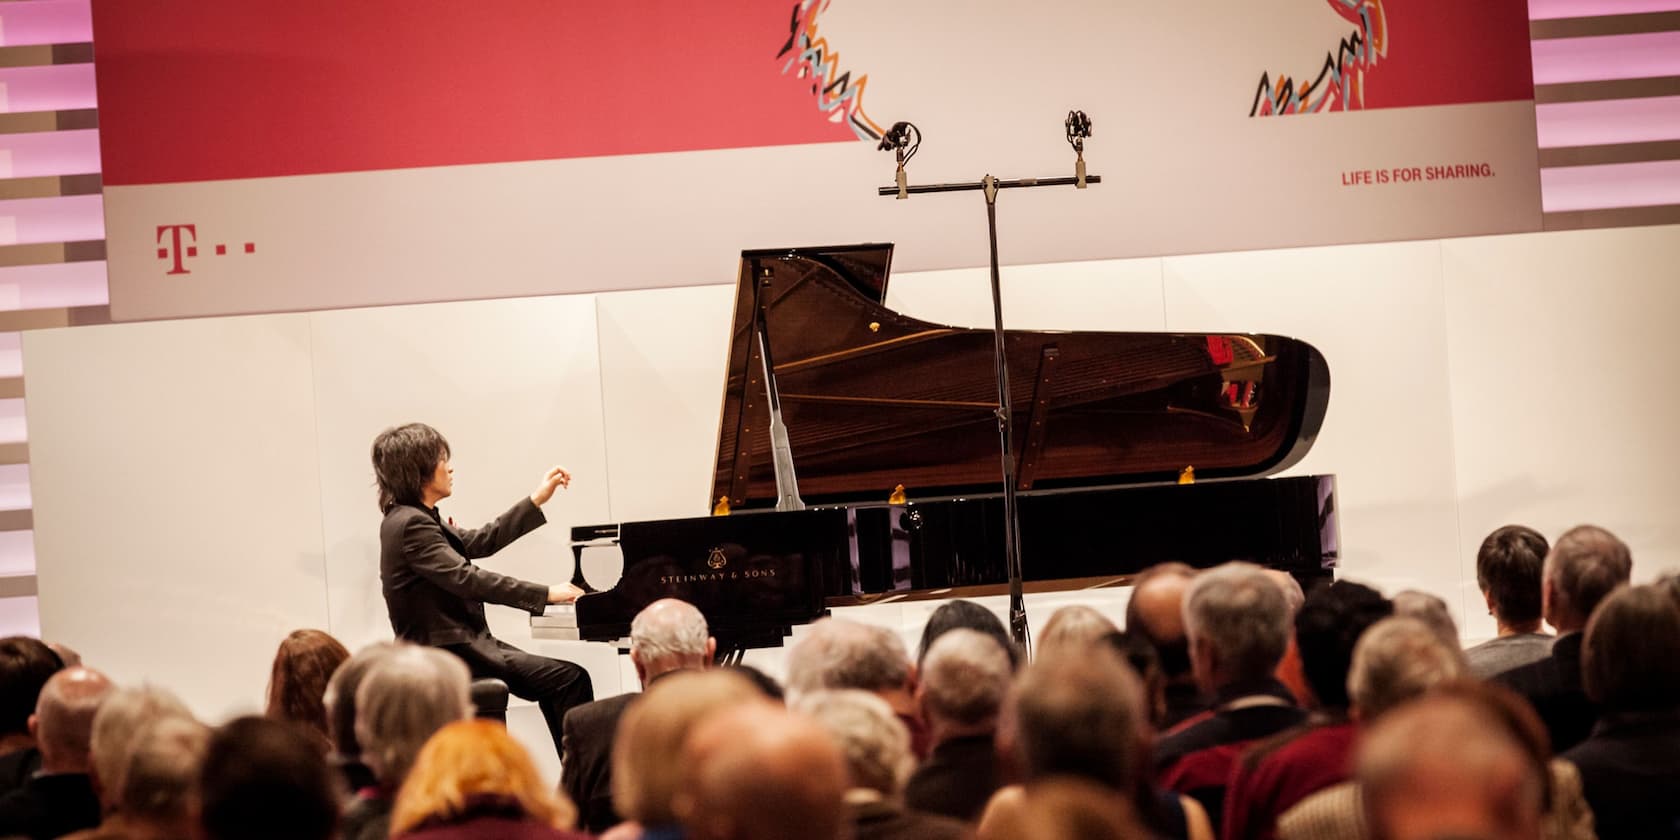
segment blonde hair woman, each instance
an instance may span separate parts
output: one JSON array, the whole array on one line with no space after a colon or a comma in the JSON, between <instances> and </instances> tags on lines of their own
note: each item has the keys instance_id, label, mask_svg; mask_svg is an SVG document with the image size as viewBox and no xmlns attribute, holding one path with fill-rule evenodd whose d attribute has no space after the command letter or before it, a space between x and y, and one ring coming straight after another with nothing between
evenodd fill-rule
<instances>
[{"instance_id":1,"label":"blonde hair woman","mask_svg":"<svg viewBox=\"0 0 1680 840\"><path fill-rule=\"evenodd\" d=\"M575 808L543 784L528 754L497 721L465 720L444 726L425 743L400 790L390 819L391 836L421 840L581 840L586 837L569 830L575 820Z\"/></svg>"}]
</instances>

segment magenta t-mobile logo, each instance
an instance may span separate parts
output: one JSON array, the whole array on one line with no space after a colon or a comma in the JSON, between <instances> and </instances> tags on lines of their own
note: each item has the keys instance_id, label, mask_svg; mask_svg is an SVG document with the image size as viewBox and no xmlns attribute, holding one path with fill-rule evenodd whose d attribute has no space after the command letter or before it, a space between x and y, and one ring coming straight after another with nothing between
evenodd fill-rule
<instances>
[{"instance_id":1,"label":"magenta t-mobile logo","mask_svg":"<svg viewBox=\"0 0 1680 840\"><path fill-rule=\"evenodd\" d=\"M158 225L156 229L157 258L169 262L172 266L165 274L172 275L187 274L192 272L186 266L186 260L198 258L199 252L197 241L196 224L173 224L171 225ZM227 244L217 243L212 246L214 255L223 256L228 253ZM252 254L255 250L255 242L243 242L243 253Z\"/></svg>"}]
</instances>

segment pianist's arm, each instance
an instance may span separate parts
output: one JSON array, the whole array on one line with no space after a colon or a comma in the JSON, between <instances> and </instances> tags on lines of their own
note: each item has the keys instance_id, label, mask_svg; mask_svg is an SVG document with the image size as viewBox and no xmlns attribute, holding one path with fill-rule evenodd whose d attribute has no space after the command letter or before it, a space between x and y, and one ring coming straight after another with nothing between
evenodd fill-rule
<instances>
[{"instance_id":1,"label":"pianist's arm","mask_svg":"<svg viewBox=\"0 0 1680 840\"><path fill-rule=\"evenodd\" d=\"M427 516L409 517L402 531L402 554L411 570L422 578L459 597L520 608L534 614L542 613L545 605L553 598L550 587L478 568L453 549L442 530L444 526ZM522 500L515 507L484 528L459 534L471 554L473 545L468 539L477 539L480 546L493 543L499 548L547 521L539 509L528 500Z\"/></svg>"}]
</instances>

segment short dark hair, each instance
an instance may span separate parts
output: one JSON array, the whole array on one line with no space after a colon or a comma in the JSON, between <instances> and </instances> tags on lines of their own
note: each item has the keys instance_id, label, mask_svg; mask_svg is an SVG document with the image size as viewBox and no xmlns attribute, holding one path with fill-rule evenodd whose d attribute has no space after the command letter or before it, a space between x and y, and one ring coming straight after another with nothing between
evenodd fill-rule
<instances>
[{"instance_id":1,"label":"short dark hair","mask_svg":"<svg viewBox=\"0 0 1680 840\"><path fill-rule=\"evenodd\" d=\"M386 429L378 435L372 445L371 458L377 484L380 510L385 513L396 504L420 505L422 490L434 475L439 464L451 454L447 440L434 428L422 423L411 423Z\"/></svg>"},{"instance_id":2,"label":"short dark hair","mask_svg":"<svg viewBox=\"0 0 1680 840\"><path fill-rule=\"evenodd\" d=\"M1304 677L1320 707L1333 710L1346 709L1350 704L1347 685L1354 649L1359 639L1369 627L1393 614L1393 603L1376 590L1353 581L1337 580L1308 594L1295 620L1295 631Z\"/></svg>"},{"instance_id":3,"label":"short dark hair","mask_svg":"<svg viewBox=\"0 0 1680 840\"><path fill-rule=\"evenodd\" d=\"M1541 580L1544 560L1551 547L1539 532L1521 525L1507 525L1494 531L1484 539L1477 553L1477 581L1481 590L1491 596L1491 602L1500 619L1511 624L1523 624L1538 621L1542 616Z\"/></svg>"},{"instance_id":4,"label":"short dark hair","mask_svg":"<svg viewBox=\"0 0 1680 840\"><path fill-rule=\"evenodd\" d=\"M198 780L201 825L210 840L309 840L333 837L337 827L339 807L336 793L324 757L310 738L293 724L250 715L235 720L213 732Z\"/></svg>"},{"instance_id":5,"label":"short dark hair","mask_svg":"<svg viewBox=\"0 0 1680 840\"><path fill-rule=\"evenodd\" d=\"M0 637L0 734L28 733L28 718L35 712L40 691L51 676L63 668L59 656L39 639L23 636Z\"/></svg>"},{"instance_id":6,"label":"short dark hair","mask_svg":"<svg viewBox=\"0 0 1680 840\"><path fill-rule=\"evenodd\" d=\"M1582 652L1582 673L1587 695L1610 713L1661 711L1680 705L1680 609L1663 586L1623 587L1607 597L1593 614L1586 628Z\"/></svg>"},{"instance_id":7,"label":"short dark hair","mask_svg":"<svg viewBox=\"0 0 1680 840\"><path fill-rule=\"evenodd\" d=\"M1571 529L1560 536L1547 555L1544 575L1552 579L1556 592L1582 620L1588 619L1600 603L1616 588L1629 582L1631 575L1631 553L1627 545L1607 530L1594 525L1582 525Z\"/></svg>"},{"instance_id":8,"label":"short dark hair","mask_svg":"<svg viewBox=\"0 0 1680 840\"><path fill-rule=\"evenodd\" d=\"M928 651L938 637L951 630L960 628L974 630L995 638L1009 655L1011 669L1018 669L1020 664L1020 651L1010 637L1001 620L990 610L971 601L958 599L943 604L930 615L924 627L917 654L918 663L925 659Z\"/></svg>"}]
</instances>

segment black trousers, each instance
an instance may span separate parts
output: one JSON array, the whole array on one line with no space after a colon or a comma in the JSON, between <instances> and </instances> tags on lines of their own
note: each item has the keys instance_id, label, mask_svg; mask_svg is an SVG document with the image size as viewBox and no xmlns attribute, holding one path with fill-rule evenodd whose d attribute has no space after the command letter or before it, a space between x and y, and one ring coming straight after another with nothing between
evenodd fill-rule
<instances>
[{"instance_id":1,"label":"black trousers","mask_svg":"<svg viewBox=\"0 0 1680 840\"><path fill-rule=\"evenodd\" d=\"M498 678L507 683L511 694L537 703L545 719L558 756L562 741L562 722L567 710L594 700L592 682L588 671L572 662L535 655L493 638L484 638L468 644L448 645L442 648L461 658L468 666L473 678Z\"/></svg>"}]
</instances>

